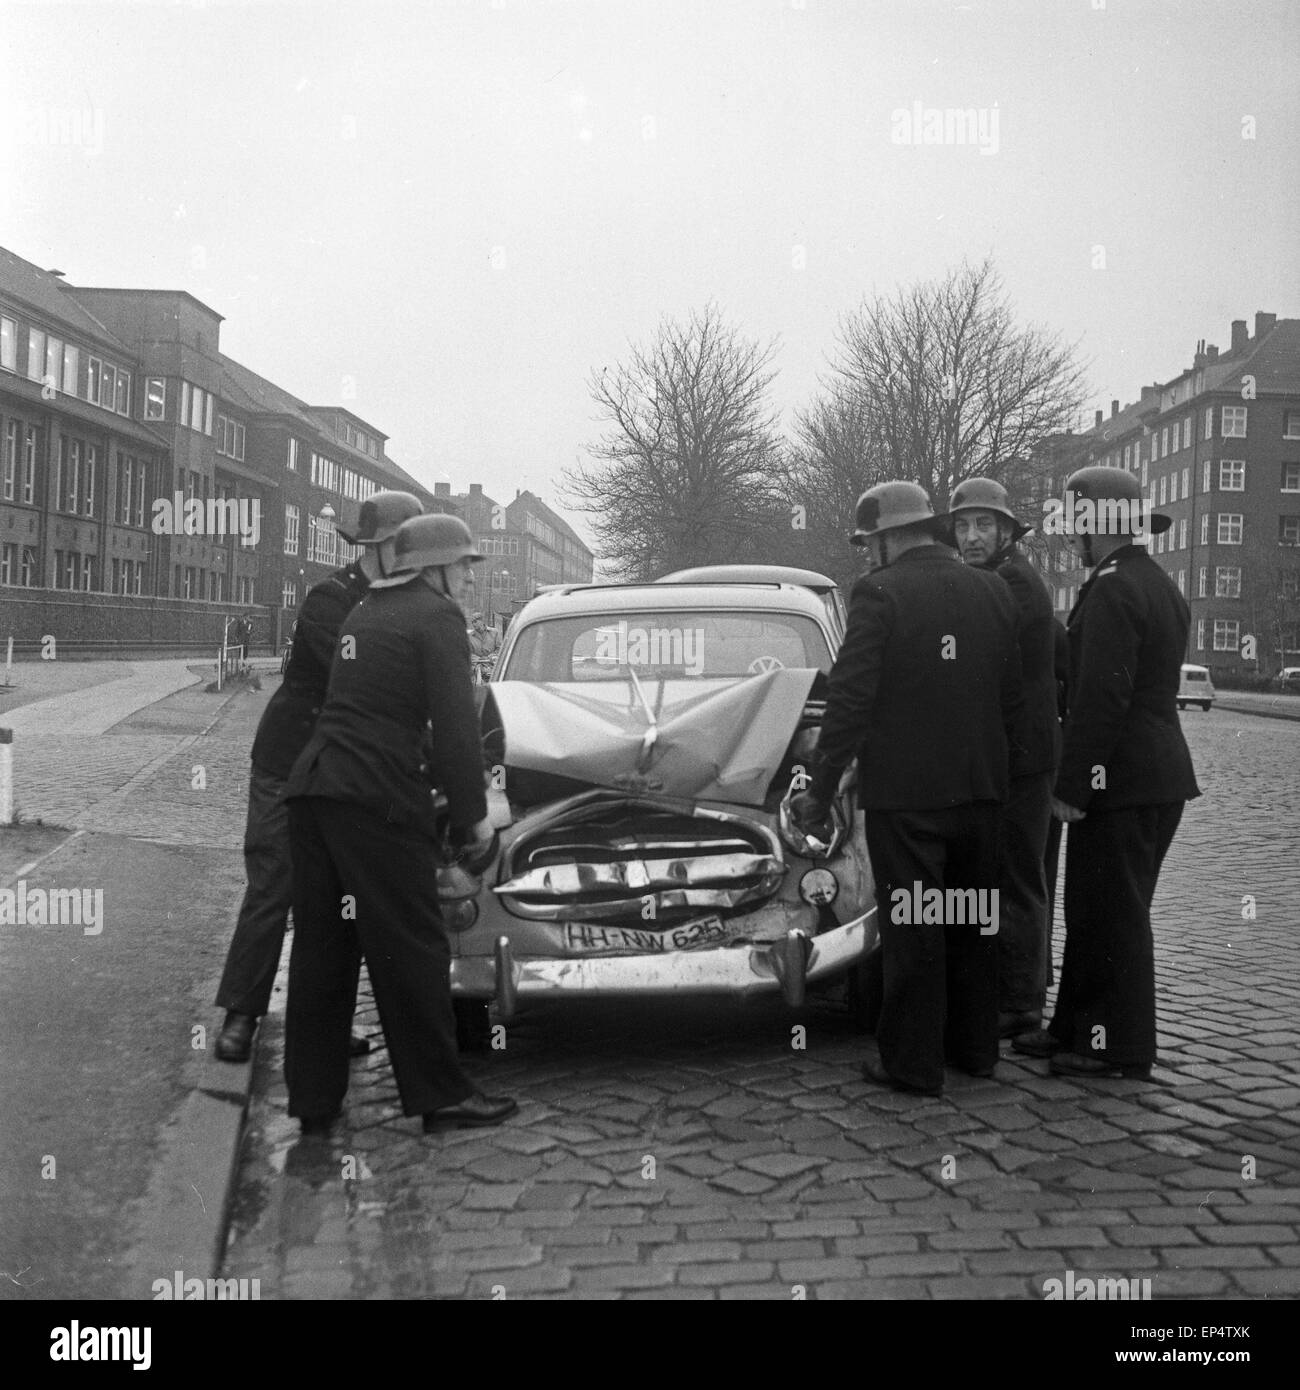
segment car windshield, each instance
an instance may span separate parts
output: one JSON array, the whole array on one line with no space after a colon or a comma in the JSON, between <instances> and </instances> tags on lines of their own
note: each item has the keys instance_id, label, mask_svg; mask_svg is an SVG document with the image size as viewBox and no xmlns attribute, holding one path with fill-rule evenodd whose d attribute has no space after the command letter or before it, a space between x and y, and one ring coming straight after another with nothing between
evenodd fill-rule
<instances>
[{"instance_id":1,"label":"car windshield","mask_svg":"<svg viewBox=\"0 0 1300 1390\"><path fill-rule=\"evenodd\" d=\"M831 654L820 627L811 618L797 614L672 610L548 619L530 624L521 633L499 678L532 682L627 681L629 669L641 677L679 679L740 678L778 668L831 670Z\"/></svg>"}]
</instances>

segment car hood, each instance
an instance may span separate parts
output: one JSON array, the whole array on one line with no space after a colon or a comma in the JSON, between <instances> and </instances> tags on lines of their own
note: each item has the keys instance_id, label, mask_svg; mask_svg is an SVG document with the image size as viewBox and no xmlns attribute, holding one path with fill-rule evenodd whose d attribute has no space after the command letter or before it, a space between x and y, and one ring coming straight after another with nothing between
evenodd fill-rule
<instances>
[{"instance_id":1,"label":"car hood","mask_svg":"<svg viewBox=\"0 0 1300 1390\"><path fill-rule=\"evenodd\" d=\"M560 775L596 786L650 791L671 796L761 806L795 732L817 673L810 669L780 669L738 680L677 679L550 683L499 681L489 686L504 732L506 766Z\"/></svg>"}]
</instances>

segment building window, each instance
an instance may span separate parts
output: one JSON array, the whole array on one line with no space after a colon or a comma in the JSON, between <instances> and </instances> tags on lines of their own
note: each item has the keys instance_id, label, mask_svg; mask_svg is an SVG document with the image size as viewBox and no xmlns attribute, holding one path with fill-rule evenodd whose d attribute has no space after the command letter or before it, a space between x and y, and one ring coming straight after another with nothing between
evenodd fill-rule
<instances>
[{"instance_id":1,"label":"building window","mask_svg":"<svg viewBox=\"0 0 1300 1390\"><path fill-rule=\"evenodd\" d=\"M66 552L64 556L64 587L69 590L76 590L80 569L79 556L76 552Z\"/></svg>"},{"instance_id":2,"label":"building window","mask_svg":"<svg viewBox=\"0 0 1300 1390\"><path fill-rule=\"evenodd\" d=\"M1126 444L1123 451L1123 466L1126 470L1130 470L1130 464L1131 446Z\"/></svg>"},{"instance_id":3,"label":"building window","mask_svg":"<svg viewBox=\"0 0 1300 1390\"><path fill-rule=\"evenodd\" d=\"M181 424L189 425L191 394L192 389L188 381L181 380L181 401L179 419Z\"/></svg>"},{"instance_id":4,"label":"building window","mask_svg":"<svg viewBox=\"0 0 1300 1390\"><path fill-rule=\"evenodd\" d=\"M1147 486L1148 478L1148 462L1144 460L1141 466L1141 484L1144 488Z\"/></svg>"},{"instance_id":5,"label":"building window","mask_svg":"<svg viewBox=\"0 0 1300 1390\"><path fill-rule=\"evenodd\" d=\"M1179 521L1179 549L1186 549L1188 545L1188 531L1189 523L1188 519L1184 517Z\"/></svg>"},{"instance_id":6,"label":"building window","mask_svg":"<svg viewBox=\"0 0 1300 1390\"><path fill-rule=\"evenodd\" d=\"M34 501L37 447L37 428L27 425L25 435L23 457L23 477L22 500L24 504L31 505Z\"/></svg>"},{"instance_id":7,"label":"building window","mask_svg":"<svg viewBox=\"0 0 1300 1390\"><path fill-rule=\"evenodd\" d=\"M123 524L130 524L132 513L131 509L134 468L134 457L119 453L119 491L120 517Z\"/></svg>"},{"instance_id":8,"label":"building window","mask_svg":"<svg viewBox=\"0 0 1300 1390\"><path fill-rule=\"evenodd\" d=\"M1182 447L1185 449L1190 447L1191 443L1193 423L1193 417L1190 415L1183 420L1182 435Z\"/></svg>"},{"instance_id":9,"label":"building window","mask_svg":"<svg viewBox=\"0 0 1300 1390\"><path fill-rule=\"evenodd\" d=\"M4 439L3 478L3 500L14 501L17 475L18 423L12 419L7 422Z\"/></svg>"},{"instance_id":10,"label":"building window","mask_svg":"<svg viewBox=\"0 0 1300 1390\"><path fill-rule=\"evenodd\" d=\"M77 512L81 456L81 442L77 440L67 441L61 435L61 452L64 444L68 444L66 469L64 475L64 482L66 486L64 510L74 514Z\"/></svg>"},{"instance_id":11,"label":"building window","mask_svg":"<svg viewBox=\"0 0 1300 1390\"><path fill-rule=\"evenodd\" d=\"M166 379L161 377L151 377L146 379L146 395L144 411L144 419L149 420L164 420L166 413Z\"/></svg>"},{"instance_id":12,"label":"building window","mask_svg":"<svg viewBox=\"0 0 1300 1390\"><path fill-rule=\"evenodd\" d=\"M24 546L22 550L21 565L21 583L23 587L36 587L36 568L37 560L35 548Z\"/></svg>"},{"instance_id":13,"label":"building window","mask_svg":"<svg viewBox=\"0 0 1300 1390\"><path fill-rule=\"evenodd\" d=\"M205 393L202 389L194 387L191 393L191 407L189 424L191 429L196 432L202 432L204 417Z\"/></svg>"},{"instance_id":14,"label":"building window","mask_svg":"<svg viewBox=\"0 0 1300 1390\"><path fill-rule=\"evenodd\" d=\"M1181 568L1178 572L1177 585L1180 593L1185 596L1187 592L1186 579L1187 571Z\"/></svg>"},{"instance_id":15,"label":"building window","mask_svg":"<svg viewBox=\"0 0 1300 1390\"><path fill-rule=\"evenodd\" d=\"M94 578L94 556L81 556L81 590L86 591L92 590Z\"/></svg>"},{"instance_id":16,"label":"building window","mask_svg":"<svg viewBox=\"0 0 1300 1390\"><path fill-rule=\"evenodd\" d=\"M1200 544L1204 545L1208 544L1210 514L1206 512L1202 514L1201 525Z\"/></svg>"},{"instance_id":17,"label":"building window","mask_svg":"<svg viewBox=\"0 0 1300 1390\"><path fill-rule=\"evenodd\" d=\"M116 382L115 407L116 412L125 416L130 416L131 377L129 373L119 370Z\"/></svg>"},{"instance_id":18,"label":"building window","mask_svg":"<svg viewBox=\"0 0 1300 1390\"><path fill-rule=\"evenodd\" d=\"M1284 422L1283 437L1289 439L1300 439L1300 410L1294 409L1289 409L1284 412ZM4 365L11 365L7 360Z\"/></svg>"},{"instance_id":19,"label":"building window","mask_svg":"<svg viewBox=\"0 0 1300 1390\"><path fill-rule=\"evenodd\" d=\"M83 515L91 518L94 514L94 498L97 451L95 445L87 445L85 453L85 464L83 482Z\"/></svg>"},{"instance_id":20,"label":"building window","mask_svg":"<svg viewBox=\"0 0 1300 1390\"><path fill-rule=\"evenodd\" d=\"M1163 474L1159 481L1159 504L1164 505L1167 501L1167 477Z\"/></svg>"},{"instance_id":21,"label":"building window","mask_svg":"<svg viewBox=\"0 0 1300 1390\"><path fill-rule=\"evenodd\" d=\"M44 363L45 353L45 334L34 328L29 328L28 341L27 376L34 381L40 381Z\"/></svg>"},{"instance_id":22,"label":"building window","mask_svg":"<svg viewBox=\"0 0 1300 1390\"><path fill-rule=\"evenodd\" d=\"M1247 434L1247 406L1223 406L1222 411L1222 427L1221 432L1223 437L1245 438Z\"/></svg>"},{"instance_id":23,"label":"building window","mask_svg":"<svg viewBox=\"0 0 1300 1390\"><path fill-rule=\"evenodd\" d=\"M1167 426L1162 429L1161 436L1161 449L1162 457L1167 457L1170 451L1169 440L1169 429ZM1176 440L1176 431L1175 433L1175 442Z\"/></svg>"},{"instance_id":24,"label":"building window","mask_svg":"<svg viewBox=\"0 0 1300 1390\"><path fill-rule=\"evenodd\" d=\"M1213 651L1237 651L1239 647L1240 622L1236 619L1215 618L1213 630Z\"/></svg>"},{"instance_id":25,"label":"building window","mask_svg":"<svg viewBox=\"0 0 1300 1390\"><path fill-rule=\"evenodd\" d=\"M1284 514L1279 516L1279 543L1286 545L1300 545L1300 514Z\"/></svg>"},{"instance_id":26,"label":"building window","mask_svg":"<svg viewBox=\"0 0 1300 1390\"><path fill-rule=\"evenodd\" d=\"M1211 489L1212 463L1210 460L1203 461L1202 486L1202 493L1208 493Z\"/></svg>"},{"instance_id":27,"label":"building window","mask_svg":"<svg viewBox=\"0 0 1300 1390\"><path fill-rule=\"evenodd\" d=\"M1285 492L1300 492L1300 462L1289 462L1281 464L1281 490Z\"/></svg>"},{"instance_id":28,"label":"building window","mask_svg":"<svg viewBox=\"0 0 1300 1390\"><path fill-rule=\"evenodd\" d=\"M1184 498L1190 498L1192 494L1191 477L1191 464L1184 467L1182 474L1182 493Z\"/></svg>"},{"instance_id":29,"label":"building window","mask_svg":"<svg viewBox=\"0 0 1300 1390\"><path fill-rule=\"evenodd\" d=\"M299 508L294 505L285 505L285 522L284 555L297 555L299 546Z\"/></svg>"},{"instance_id":30,"label":"building window","mask_svg":"<svg viewBox=\"0 0 1300 1390\"><path fill-rule=\"evenodd\" d=\"M1245 460L1222 459L1219 464L1219 491L1245 491L1245 486L1244 476L1245 472Z\"/></svg>"},{"instance_id":31,"label":"building window","mask_svg":"<svg viewBox=\"0 0 1300 1390\"><path fill-rule=\"evenodd\" d=\"M16 546L12 544L5 544L0 550L0 585L7 586L12 586L14 572L16 568Z\"/></svg>"},{"instance_id":32,"label":"building window","mask_svg":"<svg viewBox=\"0 0 1300 1390\"><path fill-rule=\"evenodd\" d=\"M287 468L292 471L297 471L298 467L299 451L299 443L296 438L290 437L288 441Z\"/></svg>"},{"instance_id":33,"label":"building window","mask_svg":"<svg viewBox=\"0 0 1300 1390\"><path fill-rule=\"evenodd\" d=\"M145 523L144 518L144 513L147 484L147 468L144 460L138 460L137 464L136 481L136 510L135 523L137 527L143 527Z\"/></svg>"},{"instance_id":34,"label":"building window","mask_svg":"<svg viewBox=\"0 0 1300 1390\"><path fill-rule=\"evenodd\" d=\"M296 595L297 586L294 580L285 579L282 586L282 607L286 609L296 608L297 603Z\"/></svg>"},{"instance_id":35,"label":"building window","mask_svg":"<svg viewBox=\"0 0 1300 1390\"><path fill-rule=\"evenodd\" d=\"M1243 529L1243 515L1232 513L1219 513L1217 519L1217 543L1222 544L1241 544Z\"/></svg>"},{"instance_id":36,"label":"building window","mask_svg":"<svg viewBox=\"0 0 1300 1390\"><path fill-rule=\"evenodd\" d=\"M1241 568L1237 566L1217 566L1215 572L1215 598L1240 598L1241 584Z\"/></svg>"},{"instance_id":37,"label":"building window","mask_svg":"<svg viewBox=\"0 0 1300 1390\"><path fill-rule=\"evenodd\" d=\"M6 317L0 317L0 367L10 371L16 371L17 329L16 320Z\"/></svg>"},{"instance_id":38,"label":"building window","mask_svg":"<svg viewBox=\"0 0 1300 1390\"><path fill-rule=\"evenodd\" d=\"M1204 438L1209 441L1213 436L1213 407L1207 407L1204 414Z\"/></svg>"},{"instance_id":39,"label":"building window","mask_svg":"<svg viewBox=\"0 0 1300 1390\"><path fill-rule=\"evenodd\" d=\"M76 395L79 376L79 351L75 346L68 344L63 347L62 368L62 389L65 394Z\"/></svg>"}]
</instances>

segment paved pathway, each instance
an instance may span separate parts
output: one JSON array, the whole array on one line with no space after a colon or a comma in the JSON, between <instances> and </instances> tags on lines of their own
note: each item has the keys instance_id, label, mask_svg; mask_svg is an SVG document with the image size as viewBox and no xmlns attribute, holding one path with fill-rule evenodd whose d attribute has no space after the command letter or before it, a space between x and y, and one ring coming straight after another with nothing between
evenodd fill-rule
<instances>
[{"instance_id":1,"label":"paved pathway","mask_svg":"<svg viewBox=\"0 0 1300 1390\"><path fill-rule=\"evenodd\" d=\"M346 1118L330 1141L302 1141L285 1111L280 1020L266 1023L250 1132L225 1275L261 1278L262 1297L859 1298L1042 1298L1046 1279L1085 1275L1151 1279L1153 1297L1293 1297L1300 1293L1300 898L1300 727L1222 711L1183 716L1205 796L1189 807L1156 897L1161 1064L1152 1082L1086 1083L1049 1076L1047 1066L1007 1051L994 1081L951 1078L943 1100L915 1099L865 1087L856 1071L868 1045L830 1003L808 1010L806 1047L792 1047L791 1018L778 1009L691 1004L536 1008L506 1030L504 1049L469 1060L485 1087L519 1096L520 1116L498 1129L426 1138L400 1113L384 1049L356 1065ZM378 1035L373 1003L365 995L360 1020Z\"/></svg>"}]
</instances>

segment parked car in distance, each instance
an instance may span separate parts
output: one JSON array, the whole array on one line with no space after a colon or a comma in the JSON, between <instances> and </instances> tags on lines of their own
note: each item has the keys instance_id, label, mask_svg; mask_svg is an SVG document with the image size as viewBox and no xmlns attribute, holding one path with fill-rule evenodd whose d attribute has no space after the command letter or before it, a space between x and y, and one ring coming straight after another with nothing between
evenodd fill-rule
<instances>
[{"instance_id":1,"label":"parked car in distance","mask_svg":"<svg viewBox=\"0 0 1300 1390\"><path fill-rule=\"evenodd\" d=\"M1188 704L1199 705L1205 712L1210 709L1216 694L1208 668L1204 666L1184 663L1181 667L1179 690L1177 696L1177 706L1180 710L1185 709Z\"/></svg>"},{"instance_id":2,"label":"parked car in distance","mask_svg":"<svg viewBox=\"0 0 1300 1390\"><path fill-rule=\"evenodd\" d=\"M1291 693L1300 693L1300 666L1283 667L1278 675L1277 680L1279 690Z\"/></svg>"},{"instance_id":3,"label":"parked car in distance","mask_svg":"<svg viewBox=\"0 0 1300 1390\"><path fill-rule=\"evenodd\" d=\"M476 900L455 904L445 913L452 944L451 987L457 1000L493 1001L506 1020L528 1001L673 995L778 996L797 1008L809 991L847 986L849 1005L866 1022L863 960L878 944L874 886L857 817L855 768L841 780L827 842L803 834L789 821L789 796L802 788L824 711L827 680L840 634L821 595L794 584L674 583L558 586L532 599L515 617L484 695L481 724L491 778L488 808L502 845Z\"/></svg>"},{"instance_id":4,"label":"parked car in distance","mask_svg":"<svg viewBox=\"0 0 1300 1390\"><path fill-rule=\"evenodd\" d=\"M842 640L847 621L846 607L842 592L833 579L817 572L796 567L758 564L744 565L731 564L702 566L676 571L661 577L656 583L791 584L807 588L820 595Z\"/></svg>"}]
</instances>

